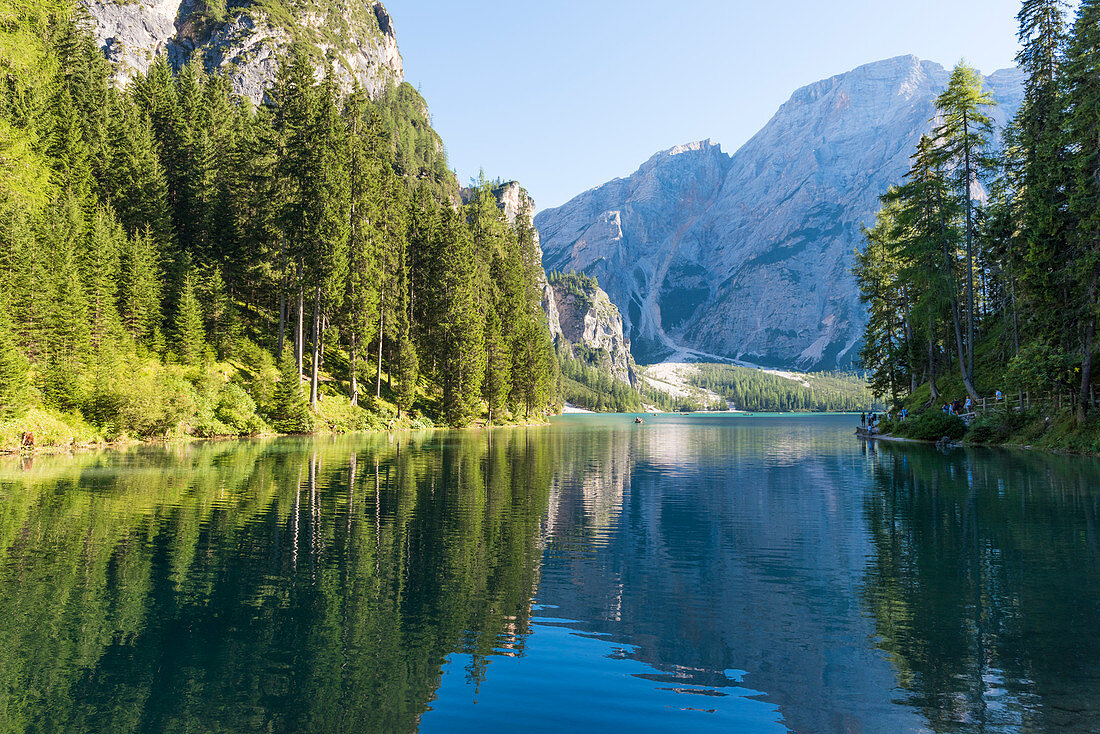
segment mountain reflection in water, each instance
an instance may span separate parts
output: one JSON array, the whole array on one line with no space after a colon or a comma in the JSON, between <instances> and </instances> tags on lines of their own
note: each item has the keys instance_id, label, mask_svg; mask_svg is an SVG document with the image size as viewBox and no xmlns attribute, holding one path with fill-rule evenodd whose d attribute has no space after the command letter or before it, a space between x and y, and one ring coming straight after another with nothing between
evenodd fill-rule
<instances>
[{"instance_id":1,"label":"mountain reflection in water","mask_svg":"<svg viewBox=\"0 0 1100 734\"><path fill-rule=\"evenodd\" d=\"M525 730L966 732L1100 730L1100 594L1096 526L1100 464L1090 459L976 450L942 453L923 446L868 446L853 439L851 417L651 417L641 427L625 416L556 419L552 427L203 444L0 462L0 731L475 731Z\"/></svg>"}]
</instances>

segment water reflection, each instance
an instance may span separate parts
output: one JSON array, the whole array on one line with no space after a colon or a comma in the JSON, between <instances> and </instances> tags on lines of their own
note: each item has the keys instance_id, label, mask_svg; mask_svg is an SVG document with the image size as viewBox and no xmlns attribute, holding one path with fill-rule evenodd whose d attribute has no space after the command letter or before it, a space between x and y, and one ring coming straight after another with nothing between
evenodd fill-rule
<instances>
[{"instance_id":1,"label":"water reflection","mask_svg":"<svg viewBox=\"0 0 1100 734\"><path fill-rule=\"evenodd\" d=\"M529 730L943 732L1100 730L1100 539L1100 462L1033 454L864 445L853 439L851 418L652 418L639 427L628 418L583 417L544 428L191 445L0 463L0 731L484 731Z\"/></svg>"},{"instance_id":2,"label":"water reflection","mask_svg":"<svg viewBox=\"0 0 1100 734\"><path fill-rule=\"evenodd\" d=\"M879 645L889 654L907 691L905 701L921 710L936 731L1099 731L1100 723L1100 559L1096 523L1100 502L1100 461L1003 451L953 451L946 455L928 448L883 446L872 465L875 491L866 495L865 512L876 550L862 595L875 617Z\"/></svg>"},{"instance_id":3,"label":"water reflection","mask_svg":"<svg viewBox=\"0 0 1100 734\"><path fill-rule=\"evenodd\" d=\"M497 432L491 440L419 436L331 441L214 444L37 460L32 467L6 467L0 480L0 619L0 729L7 731L407 731L415 729L436 688L445 656L459 649L469 657L469 676L483 676L487 655L505 648L521 649L529 629L550 471L545 452L531 449L524 430Z\"/></svg>"}]
</instances>

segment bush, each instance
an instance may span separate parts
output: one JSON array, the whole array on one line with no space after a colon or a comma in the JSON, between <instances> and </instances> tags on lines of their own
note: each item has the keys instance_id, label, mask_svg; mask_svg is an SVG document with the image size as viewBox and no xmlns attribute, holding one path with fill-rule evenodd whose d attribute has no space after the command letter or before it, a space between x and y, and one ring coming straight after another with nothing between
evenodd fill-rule
<instances>
[{"instance_id":1,"label":"bush","mask_svg":"<svg viewBox=\"0 0 1100 734\"><path fill-rule=\"evenodd\" d=\"M214 413L216 419L231 429L236 435L244 435L264 432L266 426L256 413L256 403L240 385L231 382L225 385L218 395L218 400Z\"/></svg>"},{"instance_id":2,"label":"bush","mask_svg":"<svg viewBox=\"0 0 1100 734\"><path fill-rule=\"evenodd\" d=\"M958 416L938 411L928 411L913 416L901 423L896 424L898 434L912 439L932 441L945 437L955 440L961 439L967 432L967 427L964 421Z\"/></svg>"},{"instance_id":3,"label":"bush","mask_svg":"<svg viewBox=\"0 0 1100 734\"><path fill-rule=\"evenodd\" d=\"M1007 439L1025 426L1029 420L1029 416L1025 413L1010 409L999 409L977 417L970 425L966 440L973 443L982 444L997 444L1004 443Z\"/></svg>"},{"instance_id":4,"label":"bush","mask_svg":"<svg viewBox=\"0 0 1100 734\"><path fill-rule=\"evenodd\" d=\"M0 422L0 450L15 450L20 447L24 432L30 431L34 436L36 446L66 446L77 444L99 442L102 438L100 433L80 416L75 414L67 414L51 409L33 408L19 417Z\"/></svg>"},{"instance_id":5,"label":"bush","mask_svg":"<svg viewBox=\"0 0 1100 734\"><path fill-rule=\"evenodd\" d=\"M86 411L108 436L114 438L129 435L141 437L164 436L174 432L181 432L182 427L194 419L199 401L195 389L178 368L139 360L134 360L122 366L111 375L98 383Z\"/></svg>"}]
</instances>

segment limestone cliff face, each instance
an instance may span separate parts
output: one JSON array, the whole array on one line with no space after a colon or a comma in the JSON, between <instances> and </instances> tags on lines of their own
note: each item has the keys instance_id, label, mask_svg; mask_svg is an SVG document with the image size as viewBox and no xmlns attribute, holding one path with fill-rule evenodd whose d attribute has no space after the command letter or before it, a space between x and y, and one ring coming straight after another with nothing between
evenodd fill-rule
<instances>
[{"instance_id":1,"label":"limestone cliff face","mask_svg":"<svg viewBox=\"0 0 1100 734\"><path fill-rule=\"evenodd\" d=\"M593 282L583 283L575 276L567 274L548 283L549 295L543 299L551 304L547 311L554 310L559 325L558 334L553 334L559 350L584 360L630 386L637 386L636 367L630 349L630 341L624 336L622 315L605 291Z\"/></svg>"},{"instance_id":2,"label":"limestone cliff face","mask_svg":"<svg viewBox=\"0 0 1100 734\"><path fill-rule=\"evenodd\" d=\"M629 177L604 184L536 217L548 269L582 272L596 276L623 313L626 331L640 361L661 357L683 345L702 352L774 366L822 370L852 363L866 319L850 269L863 225L872 225L880 193L902 180L920 135L930 130L935 98L946 85L949 72L939 65L907 56L870 64L798 90L763 129L731 157L707 140L657 154ZM1016 70L1003 70L985 79L999 105L993 115L1001 124L1016 112L1022 93L1022 75Z\"/></svg>"},{"instance_id":3,"label":"limestone cliff face","mask_svg":"<svg viewBox=\"0 0 1100 734\"><path fill-rule=\"evenodd\" d=\"M349 5L317 3L304 10L299 4L273 0L235 4L228 10L215 14L203 0L83 0L93 20L95 37L114 66L116 82L123 86L136 75L145 73L156 57L164 54L176 67L190 59L196 52L208 69L226 72L234 92L261 102L276 73L280 53L296 38L305 42L320 57L332 57L335 73L346 92L356 81L374 97L403 81L403 67L391 18L381 2L365 2Z\"/></svg>"}]
</instances>

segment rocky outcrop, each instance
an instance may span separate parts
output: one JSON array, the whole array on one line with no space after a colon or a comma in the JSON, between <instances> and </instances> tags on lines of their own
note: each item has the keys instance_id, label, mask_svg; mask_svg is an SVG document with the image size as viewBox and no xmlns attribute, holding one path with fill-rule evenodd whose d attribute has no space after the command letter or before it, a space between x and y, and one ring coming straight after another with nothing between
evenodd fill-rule
<instances>
[{"instance_id":1,"label":"rocky outcrop","mask_svg":"<svg viewBox=\"0 0 1100 734\"><path fill-rule=\"evenodd\" d=\"M403 80L403 66L390 16L380 1L349 5L315 3L306 10L297 5L278 2L233 4L230 9L216 14L201 0L84 0L94 24L94 35L114 67L116 83L124 86L136 75L144 74L157 56L164 55L177 67L197 55L209 69L225 72L235 93L261 102L276 73L278 56L296 38L301 40L321 58L331 58L336 75L345 91L357 83L375 97Z\"/></svg>"},{"instance_id":2,"label":"rocky outcrop","mask_svg":"<svg viewBox=\"0 0 1100 734\"><path fill-rule=\"evenodd\" d=\"M906 56L870 64L798 90L758 134L730 157L709 140L657 153L628 178L612 180L536 217L547 269L582 272L596 276L623 313L626 331L639 361L656 361L683 346L705 353L771 366L809 370L846 366L854 360L866 319L850 269L863 225L872 223L880 194L903 178L918 138L930 130L935 98L946 84L949 72L937 64ZM999 105L993 113L999 124L1009 119L1020 103L1023 76L1016 70L1003 70L985 79Z\"/></svg>"},{"instance_id":3,"label":"rocky outcrop","mask_svg":"<svg viewBox=\"0 0 1100 734\"><path fill-rule=\"evenodd\" d=\"M636 367L630 349L630 341L624 336L622 315L605 291L592 279L570 273L554 276L548 284L548 293L543 302L548 301L547 312L554 311L558 324L557 334L552 331L559 352L565 352L594 366L632 387L637 385Z\"/></svg>"},{"instance_id":4,"label":"rocky outcrop","mask_svg":"<svg viewBox=\"0 0 1100 734\"><path fill-rule=\"evenodd\" d=\"M535 209L535 202L524 187L514 180L494 185L493 193L505 219L509 224L514 225L519 217L525 213L528 217ZM539 271L538 278L538 286L541 293L541 304L547 319L548 328L553 342L568 353L573 354L568 340L564 336L560 321L556 298L543 270ZM460 197L463 204L468 204L473 198L476 188L460 188ZM543 254L537 229L533 232L537 256L541 262Z\"/></svg>"}]
</instances>

